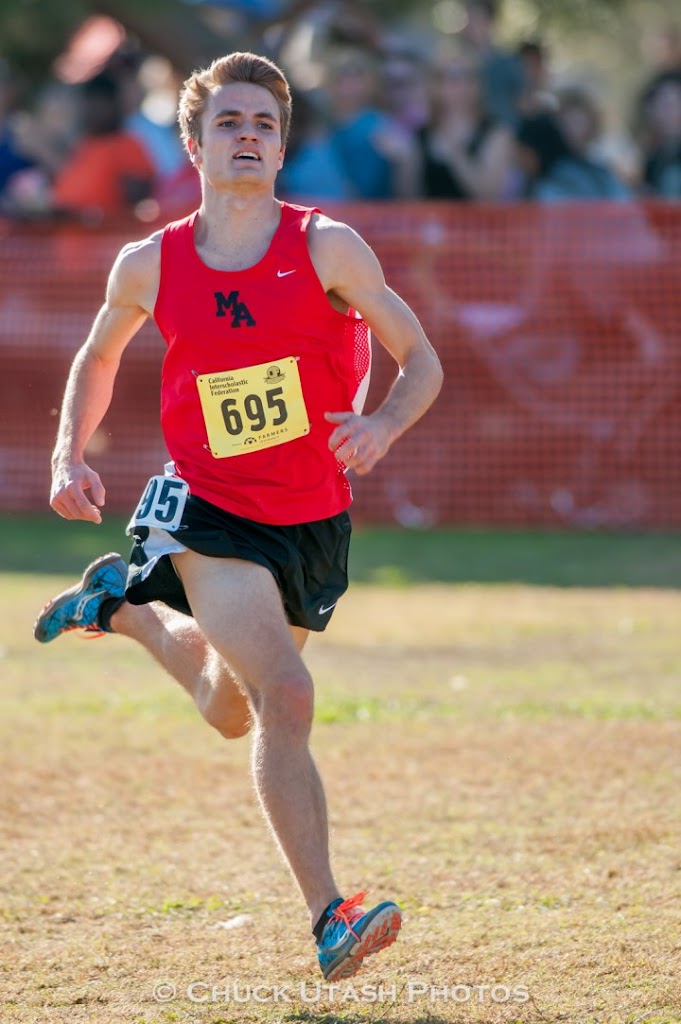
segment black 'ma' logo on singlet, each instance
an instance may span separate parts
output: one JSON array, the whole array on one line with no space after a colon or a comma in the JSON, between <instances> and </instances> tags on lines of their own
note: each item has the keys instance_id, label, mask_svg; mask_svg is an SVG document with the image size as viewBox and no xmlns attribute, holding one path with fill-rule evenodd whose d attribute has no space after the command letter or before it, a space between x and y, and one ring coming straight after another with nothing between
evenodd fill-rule
<instances>
[{"instance_id":1,"label":"black 'ma' logo on singlet","mask_svg":"<svg viewBox=\"0 0 681 1024\"><path fill-rule=\"evenodd\" d=\"M239 300L239 293L236 291L231 291L227 297L220 291L214 293L216 304L216 310L215 315L218 317L225 317L228 313L231 317L231 327L236 328L240 328L244 323L248 328L257 325L255 320L245 303Z\"/></svg>"}]
</instances>

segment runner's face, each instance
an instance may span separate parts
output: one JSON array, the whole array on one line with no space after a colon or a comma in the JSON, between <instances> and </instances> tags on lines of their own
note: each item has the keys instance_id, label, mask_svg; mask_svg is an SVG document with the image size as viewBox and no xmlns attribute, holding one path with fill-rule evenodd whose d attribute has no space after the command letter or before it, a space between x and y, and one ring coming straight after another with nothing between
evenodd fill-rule
<instances>
[{"instance_id":1,"label":"runner's face","mask_svg":"<svg viewBox=\"0 0 681 1024\"><path fill-rule=\"evenodd\" d=\"M247 83L231 83L220 87L209 96L202 120L201 144L193 144L191 151L195 166L202 171L206 183L216 190L259 191L272 188L277 172L282 166L284 150L281 144L280 119L279 107L273 95L263 87Z\"/></svg>"}]
</instances>

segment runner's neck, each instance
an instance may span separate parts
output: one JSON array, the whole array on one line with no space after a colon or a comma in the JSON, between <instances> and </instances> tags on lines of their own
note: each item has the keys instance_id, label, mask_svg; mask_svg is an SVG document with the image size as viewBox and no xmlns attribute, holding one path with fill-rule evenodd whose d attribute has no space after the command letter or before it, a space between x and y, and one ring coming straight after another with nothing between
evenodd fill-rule
<instances>
[{"instance_id":1,"label":"runner's neck","mask_svg":"<svg viewBox=\"0 0 681 1024\"><path fill-rule=\"evenodd\" d=\"M271 196L264 199L251 197L248 201L221 196L209 200L205 197L194 227L194 242L197 253L203 262L214 269L223 270L238 270L253 266L263 258L268 249L281 220L281 204Z\"/></svg>"}]
</instances>

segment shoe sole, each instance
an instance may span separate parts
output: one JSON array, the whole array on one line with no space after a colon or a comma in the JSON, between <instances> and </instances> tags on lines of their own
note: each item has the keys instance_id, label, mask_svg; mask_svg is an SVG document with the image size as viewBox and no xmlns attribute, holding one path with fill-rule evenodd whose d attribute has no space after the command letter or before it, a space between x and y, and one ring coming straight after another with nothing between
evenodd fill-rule
<instances>
[{"instance_id":1,"label":"shoe sole","mask_svg":"<svg viewBox=\"0 0 681 1024\"><path fill-rule=\"evenodd\" d=\"M360 937L360 941L350 950L345 958L325 977L325 981L332 982L346 980L354 976L362 966L363 962L366 957L377 953L393 944L396 940L402 924L402 917L401 912L397 906L393 904L382 909L369 921Z\"/></svg>"},{"instance_id":2,"label":"shoe sole","mask_svg":"<svg viewBox=\"0 0 681 1024\"><path fill-rule=\"evenodd\" d=\"M35 639L42 643L47 643L57 638L61 633L57 633L52 637L46 637L42 629L43 624L53 613L83 590L87 588L95 574L104 567L123 561L120 555L116 553L110 553L97 559L87 567L80 581L67 590L59 594L44 607L34 624L33 634Z\"/></svg>"}]
</instances>

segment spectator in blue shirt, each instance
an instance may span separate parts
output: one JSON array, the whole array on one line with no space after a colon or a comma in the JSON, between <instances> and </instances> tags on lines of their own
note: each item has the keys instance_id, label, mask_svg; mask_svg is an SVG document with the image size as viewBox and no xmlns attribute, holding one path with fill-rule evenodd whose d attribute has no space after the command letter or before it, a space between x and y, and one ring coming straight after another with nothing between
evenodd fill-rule
<instances>
[{"instance_id":1,"label":"spectator in blue shirt","mask_svg":"<svg viewBox=\"0 0 681 1024\"><path fill-rule=\"evenodd\" d=\"M520 126L518 137L522 164L527 176L529 198L545 202L600 199L607 200L626 200L632 197L631 191L606 163L595 154L593 147L601 132L600 114L594 101L587 90L577 86L561 91L558 97L558 109L555 114L547 112L526 119Z\"/></svg>"},{"instance_id":2,"label":"spectator in blue shirt","mask_svg":"<svg viewBox=\"0 0 681 1024\"><path fill-rule=\"evenodd\" d=\"M378 69L370 55L361 50L352 50L331 56L329 79L327 85L332 126L331 133L331 144L355 197L366 199L386 199L415 194L417 186L417 158L413 141L403 126L380 110Z\"/></svg>"}]
</instances>

